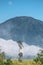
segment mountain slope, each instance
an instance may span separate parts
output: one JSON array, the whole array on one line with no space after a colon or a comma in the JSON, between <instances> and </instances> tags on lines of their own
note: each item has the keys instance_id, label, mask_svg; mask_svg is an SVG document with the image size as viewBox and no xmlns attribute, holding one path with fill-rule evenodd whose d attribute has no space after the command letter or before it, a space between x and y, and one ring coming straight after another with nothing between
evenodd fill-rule
<instances>
[{"instance_id":1,"label":"mountain slope","mask_svg":"<svg viewBox=\"0 0 43 65\"><path fill-rule=\"evenodd\" d=\"M18 41L19 40L27 43L28 44L33 45L37 45L43 47L43 21L38 20L31 17L21 16L22 17L18 17L12 18L8 20L1 24L0 25L0 38L6 39L10 40L9 39L15 40L13 41Z\"/></svg>"}]
</instances>

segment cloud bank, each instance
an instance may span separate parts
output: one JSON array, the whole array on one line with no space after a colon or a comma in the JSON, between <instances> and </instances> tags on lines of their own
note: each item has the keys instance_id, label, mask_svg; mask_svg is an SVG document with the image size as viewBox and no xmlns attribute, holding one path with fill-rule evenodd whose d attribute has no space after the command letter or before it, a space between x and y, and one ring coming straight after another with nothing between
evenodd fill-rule
<instances>
[{"instance_id":1,"label":"cloud bank","mask_svg":"<svg viewBox=\"0 0 43 65\"><path fill-rule=\"evenodd\" d=\"M0 39L0 46L1 50L5 52L7 56L8 55L13 57L17 57L19 52L19 47L17 42L12 40L8 40ZM23 46L24 46L21 51L22 53L23 51L23 56L36 56L36 54L40 51L38 50L43 49L39 47L34 45L29 45L24 42L23 41Z\"/></svg>"}]
</instances>

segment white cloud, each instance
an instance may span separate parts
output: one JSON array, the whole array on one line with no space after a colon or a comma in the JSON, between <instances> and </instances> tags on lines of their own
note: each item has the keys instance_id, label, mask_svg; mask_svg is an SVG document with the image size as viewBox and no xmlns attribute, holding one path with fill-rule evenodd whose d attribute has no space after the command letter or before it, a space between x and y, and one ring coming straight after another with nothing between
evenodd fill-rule
<instances>
[{"instance_id":1,"label":"white cloud","mask_svg":"<svg viewBox=\"0 0 43 65\"><path fill-rule=\"evenodd\" d=\"M19 47L16 41L10 40L8 40L0 39L0 46L2 50L3 51L8 55L16 57L18 56L19 48ZM38 53L41 48L37 46L33 45L29 45L23 42L23 46L24 46L22 50L20 51L22 51L24 56L29 56L27 55L34 56Z\"/></svg>"}]
</instances>

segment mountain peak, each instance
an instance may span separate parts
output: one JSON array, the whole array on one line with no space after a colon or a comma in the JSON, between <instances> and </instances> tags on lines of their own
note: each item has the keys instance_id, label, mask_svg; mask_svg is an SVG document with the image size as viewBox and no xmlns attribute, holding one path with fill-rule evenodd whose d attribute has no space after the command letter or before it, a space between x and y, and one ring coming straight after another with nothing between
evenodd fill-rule
<instances>
[{"instance_id":1,"label":"mountain peak","mask_svg":"<svg viewBox=\"0 0 43 65\"><path fill-rule=\"evenodd\" d=\"M20 41L27 42L25 43L32 45L30 44L35 45L37 45L43 47L43 43L42 45L43 41L43 22L39 20L35 19L32 17L25 16L22 16L18 17L12 18L8 20L1 24L0 25L0 38L7 39L7 40L11 39L15 41Z\"/></svg>"}]
</instances>

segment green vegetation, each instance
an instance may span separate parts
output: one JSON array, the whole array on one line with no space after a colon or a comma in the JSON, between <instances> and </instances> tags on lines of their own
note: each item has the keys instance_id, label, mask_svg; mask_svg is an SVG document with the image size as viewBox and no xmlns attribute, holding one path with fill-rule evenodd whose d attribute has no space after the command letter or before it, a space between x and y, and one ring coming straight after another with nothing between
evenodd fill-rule
<instances>
[{"instance_id":1,"label":"green vegetation","mask_svg":"<svg viewBox=\"0 0 43 65\"><path fill-rule=\"evenodd\" d=\"M39 65L43 65L43 50L41 50L37 55L37 56L34 60L35 62L41 64Z\"/></svg>"},{"instance_id":2,"label":"green vegetation","mask_svg":"<svg viewBox=\"0 0 43 65\"><path fill-rule=\"evenodd\" d=\"M7 61L0 62L0 65L35 65L37 64L33 61L28 60L24 60L21 62L20 62L17 60L5 60Z\"/></svg>"},{"instance_id":3,"label":"green vegetation","mask_svg":"<svg viewBox=\"0 0 43 65\"><path fill-rule=\"evenodd\" d=\"M19 52L19 60L6 59L5 57L5 53L3 51L2 53L0 49L0 65L43 65L43 50L42 50L38 53L36 58L32 60L23 60L20 58L24 55L21 54L24 54ZM20 43L20 45L21 45L21 44ZM21 61L22 61L22 62L21 63Z\"/></svg>"},{"instance_id":4,"label":"green vegetation","mask_svg":"<svg viewBox=\"0 0 43 65\"><path fill-rule=\"evenodd\" d=\"M7 59L9 60L5 60L1 62L0 61L0 65L43 65L43 64L42 64L39 62L36 63L35 61L31 60L22 60L22 62L17 61L19 60L15 60Z\"/></svg>"}]
</instances>

